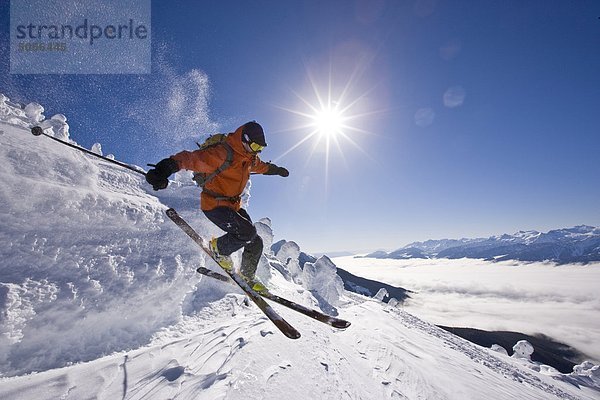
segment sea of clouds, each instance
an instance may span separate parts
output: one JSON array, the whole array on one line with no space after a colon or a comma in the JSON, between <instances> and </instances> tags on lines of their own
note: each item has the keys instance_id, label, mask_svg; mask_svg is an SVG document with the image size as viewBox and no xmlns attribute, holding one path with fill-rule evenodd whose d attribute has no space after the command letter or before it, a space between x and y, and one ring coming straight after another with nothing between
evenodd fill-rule
<instances>
[{"instance_id":1,"label":"sea of clouds","mask_svg":"<svg viewBox=\"0 0 600 400\"><path fill-rule=\"evenodd\" d=\"M597 316L600 310L600 263L584 265L573 264L558 266L552 263L492 262L471 259L399 260L383 260L367 258L340 257L333 259L337 266L357 275L399 286L414 292L404 306L407 310L430 322L451 326L477 328L487 330L508 330L532 334L541 333L575 347L596 361L600 360L600 347L597 342L600 335L600 320Z\"/></svg>"}]
</instances>

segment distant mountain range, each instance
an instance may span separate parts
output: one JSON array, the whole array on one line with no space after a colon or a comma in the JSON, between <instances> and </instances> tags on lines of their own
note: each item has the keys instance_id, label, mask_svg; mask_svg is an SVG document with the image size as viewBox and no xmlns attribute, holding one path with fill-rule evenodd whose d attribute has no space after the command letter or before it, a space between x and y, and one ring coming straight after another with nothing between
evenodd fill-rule
<instances>
[{"instance_id":1,"label":"distant mountain range","mask_svg":"<svg viewBox=\"0 0 600 400\"><path fill-rule=\"evenodd\" d=\"M583 225L573 227L554 230L544 233L533 231L520 231L512 235L506 234L487 238L430 240L423 242L415 242L391 252L379 251L367 255L364 257L377 258L404 259L419 258L423 259L432 258L473 258L490 260L551 261L563 264L567 263L600 261L600 228Z\"/></svg>"}]
</instances>

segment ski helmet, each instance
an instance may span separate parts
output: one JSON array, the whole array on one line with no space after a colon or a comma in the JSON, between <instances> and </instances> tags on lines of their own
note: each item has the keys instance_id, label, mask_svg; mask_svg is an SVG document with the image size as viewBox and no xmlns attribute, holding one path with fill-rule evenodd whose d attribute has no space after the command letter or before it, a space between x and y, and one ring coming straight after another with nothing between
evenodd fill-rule
<instances>
[{"instance_id":1,"label":"ski helmet","mask_svg":"<svg viewBox=\"0 0 600 400\"><path fill-rule=\"evenodd\" d=\"M251 143L256 143L262 147L266 147L267 145L265 138L263 129L260 124L255 121L251 121L243 125L242 132L242 140L246 143L250 144Z\"/></svg>"}]
</instances>

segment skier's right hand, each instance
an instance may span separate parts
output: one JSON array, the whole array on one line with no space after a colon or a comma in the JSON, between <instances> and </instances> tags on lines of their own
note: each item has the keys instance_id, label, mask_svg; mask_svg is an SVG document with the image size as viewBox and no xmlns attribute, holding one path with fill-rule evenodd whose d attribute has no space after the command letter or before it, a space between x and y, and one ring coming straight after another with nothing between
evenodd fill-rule
<instances>
[{"instance_id":1,"label":"skier's right hand","mask_svg":"<svg viewBox=\"0 0 600 400\"><path fill-rule=\"evenodd\" d=\"M146 181L152 186L155 191L158 190L165 189L168 185L168 179L166 176L159 174L157 170L155 169L150 169L146 174Z\"/></svg>"},{"instance_id":2,"label":"skier's right hand","mask_svg":"<svg viewBox=\"0 0 600 400\"><path fill-rule=\"evenodd\" d=\"M173 173L179 171L178 165L176 161L170 158L168 158L160 161L154 168L149 170L146 174L146 181L152 186L154 190L158 190L165 189L168 185L168 177Z\"/></svg>"}]
</instances>

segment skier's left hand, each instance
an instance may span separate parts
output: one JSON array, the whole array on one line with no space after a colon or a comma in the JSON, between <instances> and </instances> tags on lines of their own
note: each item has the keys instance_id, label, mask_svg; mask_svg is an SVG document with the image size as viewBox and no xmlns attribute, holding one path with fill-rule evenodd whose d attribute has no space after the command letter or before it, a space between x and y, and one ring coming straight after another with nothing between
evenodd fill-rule
<instances>
[{"instance_id":1,"label":"skier's left hand","mask_svg":"<svg viewBox=\"0 0 600 400\"><path fill-rule=\"evenodd\" d=\"M278 167L278 170L277 175L284 177L288 177L289 176L289 172L286 168L282 167Z\"/></svg>"},{"instance_id":2,"label":"skier's left hand","mask_svg":"<svg viewBox=\"0 0 600 400\"><path fill-rule=\"evenodd\" d=\"M269 169L263 174L266 175L278 175L284 177L285 177L289 176L289 172L286 168L277 166L277 165L270 163L268 163Z\"/></svg>"}]
</instances>

